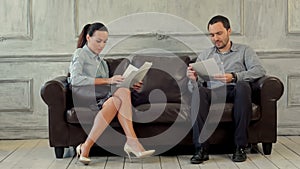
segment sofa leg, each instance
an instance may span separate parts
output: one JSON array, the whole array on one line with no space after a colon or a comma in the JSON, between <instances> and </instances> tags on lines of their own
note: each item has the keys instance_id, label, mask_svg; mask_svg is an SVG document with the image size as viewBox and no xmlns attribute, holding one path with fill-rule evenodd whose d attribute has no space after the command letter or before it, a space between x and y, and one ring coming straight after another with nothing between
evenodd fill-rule
<instances>
[{"instance_id":1,"label":"sofa leg","mask_svg":"<svg viewBox=\"0 0 300 169\"><path fill-rule=\"evenodd\" d=\"M265 155L270 155L272 150L272 143L262 143L263 151Z\"/></svg>"},{"instance_id":2,"label":"sofa leg","mask_svg":"<svg viewBox=\"0 0 300 169\"><path fill-rule=\"evenodd\" d=\"M54 147L54 151L55 151L56 158L63 158L64 152L64 147Z\"/></svg>"},{"instance_id":3,"label":"sofa leg","mask_svg":"<svg viewBox=\"0 0 300 169\"><path fill-rule=\"evenodd\" d=\"M252 143L250 149L251 147L250 152L250 153L255 154L259 153L259 149L257 143L253 143L253 145Z\"/></svg>"}]
</instances>

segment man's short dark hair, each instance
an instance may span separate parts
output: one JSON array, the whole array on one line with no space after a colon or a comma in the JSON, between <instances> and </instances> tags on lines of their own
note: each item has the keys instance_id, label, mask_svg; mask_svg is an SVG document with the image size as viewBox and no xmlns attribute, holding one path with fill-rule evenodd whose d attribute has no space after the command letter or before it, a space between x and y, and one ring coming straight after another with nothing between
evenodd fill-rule
<instances>
[{"instance_id":1,"label":"man's short dark hair","mask_svg":"<svg viewBox=\"0 0 300 169\"><path fill-rule=\"evenodd\" d=\"M221 22L226 29L226 30L230 29L230 23L228 19L229 18L225 18L227 17L220 15L216 15L218 16L214 16L213 19L212 17L207 26L208 31L209 29L209 25L212 25L218 22Z\"/></svg>"}]
</instances>

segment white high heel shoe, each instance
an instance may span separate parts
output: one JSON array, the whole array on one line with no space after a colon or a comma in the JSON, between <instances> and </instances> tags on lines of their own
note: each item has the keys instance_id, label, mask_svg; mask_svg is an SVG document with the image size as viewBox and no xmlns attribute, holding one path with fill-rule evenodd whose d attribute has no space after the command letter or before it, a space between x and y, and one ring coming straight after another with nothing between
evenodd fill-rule
<instances>
[{"instance_id":1,"label":"white high heel shoe","mask_svg":"<svg viewBox=\"0 0 300 169\"><path fill-rule=\"evenodd\" d=\"M78 160L85 165L87 165L91 162L90 158L84 157L81 155L81 145L83 144L81 144L76 147L77 159Z\"/></svg>"},{"instance_id":2,"label":"white high heel shoe","mask_svg":"<svg viewBox=\"0 0 300 169\"><path fill-rule=\"evenodd\" d=\"M129 158L129 159L131 163L131 158L130 153L132 153L138 158L143 158L151 156L153 153L154 155L155 150L150 150L139 152L134 151L132 147L131 147L126 143L124 146L124 150L127 154Z\"/></svg>"}]
</instances>

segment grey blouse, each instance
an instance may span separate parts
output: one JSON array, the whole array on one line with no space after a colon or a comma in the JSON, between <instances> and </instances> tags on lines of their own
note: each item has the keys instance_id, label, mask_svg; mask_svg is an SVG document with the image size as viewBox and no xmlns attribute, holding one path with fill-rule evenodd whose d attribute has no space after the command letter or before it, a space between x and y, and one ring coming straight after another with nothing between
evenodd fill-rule
<instances>
[{"instance_id":1,"label":"grey blouse","mask_svg":"<svg viewBox=\"0 0 300 169\"><path fill-rule=\"evenodd\" d=\"M86 44L83 48L79 48L75 50L72 60L69 67L70 77L70 83L74 86L94 85L95 83L95 78L108 78L109 76L109 71L107 63L103 59L103 57L100 57L100 53L99 55L94 54L88 47Z\"/></svg>"}]
</instances>

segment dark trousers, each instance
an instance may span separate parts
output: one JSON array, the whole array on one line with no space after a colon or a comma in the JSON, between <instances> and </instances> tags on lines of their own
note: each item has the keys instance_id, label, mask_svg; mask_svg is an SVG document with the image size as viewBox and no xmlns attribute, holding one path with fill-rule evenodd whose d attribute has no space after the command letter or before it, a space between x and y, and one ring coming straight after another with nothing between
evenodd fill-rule
<instances>
[{"instance_id":1,"label":"dark trousers","mask_svg":"<svg viewBox=\"0 0 300 169\"><path fill-rule=\"evenodd\" d=\"M194 121L193 128L193 141L196 148L203 146L208 146L207 140L212 133L219 122L223 112L222 106L212 109L215 105L226 105L221 103L234 103L233 115L234 127L235 127L234 136L235 146L246 146L248 142L247 139L248 138L247 131L251 116L252 112L252 105L251 96L252 90L249 82L245 82L241 81L236 83L236 85L229 85L221 87L214 89L210 89L203 87L199 87L199 95L194 90L192 101L192 109L195 109L195 105L200 107L196 107L198 111L192 115L192 121ZM206 120L209 122L205 125ZM210 130L212 132L206 132Z\"/></svg>"}]
</instances>

